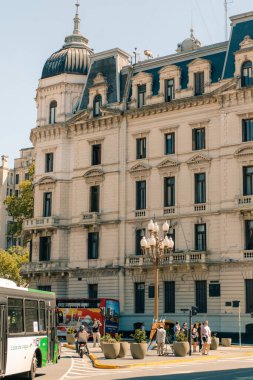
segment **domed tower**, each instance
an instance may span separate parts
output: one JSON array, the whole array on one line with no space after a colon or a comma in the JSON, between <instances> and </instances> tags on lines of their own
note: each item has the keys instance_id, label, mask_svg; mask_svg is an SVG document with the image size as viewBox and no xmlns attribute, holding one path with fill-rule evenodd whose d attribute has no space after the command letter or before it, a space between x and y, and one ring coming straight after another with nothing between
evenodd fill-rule
<instances>
[{"instance_id":1,"label":"domed tower","mask_svg":"<svg viewBox=\"0 0 253 380\"><path fill-rule=\"evenodd\" d=\"M80 20L78 12L79 3L76 3L76 13L74 19L74 28L73 33L65 38L65 42L62 48L50 56L43 67L42 74L37 90L36 98L37 108L37 126L43 126L48 124L52 124L64 122L74 114L77 110L82 92L86 81L90 60L90 56L92 52L88 45L88 41L80 32Z\"/></svg>"},{"instance_id":2,"label":"domed tower","mask_svg":"<svg viewBox=\"0 0 253 380\"><path fill-rule=\"evenodd\" d=\"M202 46L199 40L195 38L194 33L194 31L191 27L190 32L190 37L185 39L183 42L178 44L177 47L176 51L179 52L185 52L195 50Z\"/></svg>"}]
</instances>

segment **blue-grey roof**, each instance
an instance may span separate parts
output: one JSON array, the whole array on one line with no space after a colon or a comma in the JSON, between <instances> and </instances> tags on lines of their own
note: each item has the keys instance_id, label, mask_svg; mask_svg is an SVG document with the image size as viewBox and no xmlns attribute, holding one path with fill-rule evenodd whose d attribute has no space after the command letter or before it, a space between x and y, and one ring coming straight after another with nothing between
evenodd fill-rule
<instances>
[{"instance_id":1,"label":"blue-grey roof","mask_svg":"<svg viewBox=\"0 0 253 380\"><path fill-rule=\"evenodd\" d=\"M45 78L50 77L64 73L79 74L83 74L83 75L87 74L89 65L89 52L87 49L78 47L66 47L52 54L47 60L43 68L41 79Z\"/></svg>"}]
</instances>

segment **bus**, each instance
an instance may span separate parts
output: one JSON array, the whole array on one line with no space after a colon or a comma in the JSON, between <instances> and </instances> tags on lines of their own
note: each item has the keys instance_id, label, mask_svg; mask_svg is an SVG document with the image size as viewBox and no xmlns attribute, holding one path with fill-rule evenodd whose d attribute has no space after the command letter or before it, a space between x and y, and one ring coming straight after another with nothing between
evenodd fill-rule
<instances>
[{"instance_id":1,"label":"bus","mask_svg":"<svg viewBox=\"0 0 253 380\"><path fill-rule=\"evenodd\" d=\"M12 280L0 279L0 379L8 375L23 374L30 380L35 378L36 368L45 366L49 362L56 363L59 358L59 347L57 339L55 321L56 323L55 314L56 299L54 293L27 288L18 287Z\"/></svg>"},{"instance_id":2,"label":"bus","mask_svg":"<svg viewBox=\"0 0 253 380\"><path fill-rule=\"evenodd\" d=\"M118 300L107 298L90 299L88 298L56 298L57 310L57 334L60 339L65 340L66 338L68 328L71 327L77 330L81 324L84 325L87 332L92 336L92 327L94 318L98 319L101 323L100 332L103 336L105 333L116 334L119 330L119 314L120 308Z\"/></svg>"}]
</instances>

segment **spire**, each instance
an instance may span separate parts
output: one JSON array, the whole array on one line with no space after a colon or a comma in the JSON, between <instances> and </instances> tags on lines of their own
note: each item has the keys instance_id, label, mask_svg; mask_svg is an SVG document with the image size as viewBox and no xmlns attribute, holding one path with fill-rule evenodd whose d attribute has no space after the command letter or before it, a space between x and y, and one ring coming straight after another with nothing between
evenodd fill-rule
<instances>
[{"instance_id":1,"label":"spire","mask_svg":"<svg viewBox=\"0 0 253 380\"><path fill-rule=\"evenodd\" d=\"M74 29L73 34L75 35L79 35L80 33L80 20L78 12L78 8L80 5L77 0L76 5L75 3L76 9L76 13L74 19Z\"/></svg>"}]
</instances>

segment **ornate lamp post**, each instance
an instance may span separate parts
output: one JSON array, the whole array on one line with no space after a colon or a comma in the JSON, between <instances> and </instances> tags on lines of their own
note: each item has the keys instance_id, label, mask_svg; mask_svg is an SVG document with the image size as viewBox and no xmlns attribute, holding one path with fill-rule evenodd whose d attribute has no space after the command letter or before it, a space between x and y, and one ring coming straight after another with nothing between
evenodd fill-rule
<instances>
[{"instance_id":1,"label":"ornate lamp post","mask_svg":"<svg viewBox=\"0 0 253 380\"><path fill-rule=\"evenodd\" d=\"M173 239L168 237L167 235L170 227L167 221L163 224L162 228L164 236L159 238L159 227L156 221L155 223L151 219L148 225L149 238L143 237L140 242L143 253L149 257L154 265L155 273L155 292L154 315L154 320L158 322L158 284L159 266L164 258L165 255L173 251L174 244Z\"/></svg>"}]
</instances>

